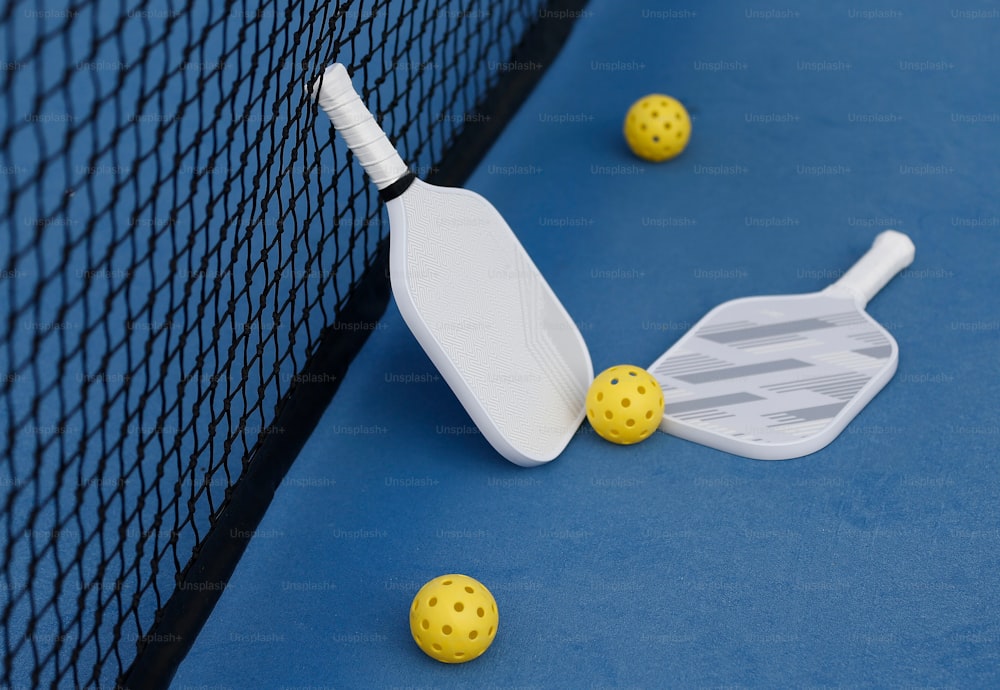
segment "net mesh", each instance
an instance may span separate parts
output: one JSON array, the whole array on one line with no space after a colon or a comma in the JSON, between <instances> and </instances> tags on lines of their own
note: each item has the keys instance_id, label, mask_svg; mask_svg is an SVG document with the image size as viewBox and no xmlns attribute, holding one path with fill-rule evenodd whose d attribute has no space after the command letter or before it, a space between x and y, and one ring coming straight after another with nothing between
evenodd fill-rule
<instances>
[{"instance_id":1,"label":"net mesh","mask_svg":"<svg viewBox=\"0 0 1000 690\"><path fill-rule=\"evenodd\" d=\"M385 283L383 259L387 231L375 192L304 90L334 59L349 65L362 96L420 177L448 180L458 137L485 119L484 108L506 77L536 78L542 64L516 62L527 41L551 18L572 18L564 3L539 0L310 2L7 1L0 10L3 104L0 109L0 381L0 583L1 688L114 687L148 646L181 637L161 615L171 598L191 593L191 570L254 465L268 461L260 451L276 439L294 447L280 413L317 374L309 366L335 338L358 326L342 318L367 275Z\"/></svg>"}]
</instances>

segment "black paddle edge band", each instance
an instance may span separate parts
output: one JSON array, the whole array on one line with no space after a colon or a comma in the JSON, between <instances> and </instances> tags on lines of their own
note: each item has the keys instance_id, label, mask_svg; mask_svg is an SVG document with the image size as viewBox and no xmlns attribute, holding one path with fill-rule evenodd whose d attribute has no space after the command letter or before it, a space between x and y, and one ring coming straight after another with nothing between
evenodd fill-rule
<instances>
[{"instance_id":1,"label":"black paddle edge band","mask_svg":"<svg viewBox=\"0 0 1000 690\"><path fill-rule=\"evenodd\" d=\"M274 427L284 428L286 433L270 436L251 460L247 472L231 491L228 504L206 536L198 553L139 644L136 658L115 684L118 690L167 690L177 670L213 610L231 576L282 480L339 387L342 376L385 310L389 299L388 237L380 242L373 262L360 278L358 289L345 306L338 320L322 334L319 346L299 377L300 382L286 396ZM464 126L426 181L443 186L459 186L468 179L509 121L525 101L568 38L577 17L581 16L588 0L553 0L511 53L510 62L530 64L538 68L502 71L495 85L477 105ZM407 188L413 180L408 173L393 185L408 179Z\"/></svg>"},{"instance_id":2,"label":"black paddle edge band","mask_svg":"<svg viewBox=\"0 0 1000 690\"><path fill-rule=\"evenodd\" d=\"M416 174L408 170L405 174L396 181L379 191L379 196L383 202L387 202L400 196L407 190L416 178Z\"/></svg>"},{"instance_id":3,"label":"black paddle edge band","mask_svg":"<svg viewBox=\"0 0 1000 690\"><path fill-rule=\"evenodd\" d=\"M206 535L188 569L179 577L174 591L158 613L153 627L140 639L136 658L115 685L120 690L166 690L177 670L223 593L240 559L288 470L333 398L354 357L377 326L389 302L390 288L387 280L389 245L386 238L378 243L372 262L363 274L336 321L321 334L317 350L296 377L296 382L284 397L269 433L255 454L247 459L245 475L230 489L228 502Z\"/></svg>"}]
</instances>

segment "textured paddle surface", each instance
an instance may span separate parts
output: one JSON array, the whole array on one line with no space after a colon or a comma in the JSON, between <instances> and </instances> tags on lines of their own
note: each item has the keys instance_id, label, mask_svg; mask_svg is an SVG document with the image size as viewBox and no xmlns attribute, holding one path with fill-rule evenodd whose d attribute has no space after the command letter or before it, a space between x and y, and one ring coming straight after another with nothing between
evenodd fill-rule
<instances>
[{"instance_id":1,"label":"textured paddle surface","mask_svg":"<svg viewBox=\"0 0 1000 690\"><path fill-rule=\"evenodd\" d=\"M405 251L405 276L393 275L394 292L404 289L427 329L462 380L453 382L439 365L452 388L463 386L478 400L489 419L486 425L466 407L490 442L490 424L510 443L528 456L551 458L561 451L583 419L585 394L593 375L590 358L579 331L498 211L481 196L465 190L436 187L416 181L399 200L405 212L406 248L400 246L393 227L393 251Z\"/></svg>"},{"instance_id":2,"label":"textured paddle surface","mask_svg":"<svg viewBox=\"0 0 1000 690\"><path fill-rule=\"evenodd\" d=\"M649 368L665 390L665 420L661 428L672 433L680 427L696 428L751 443L784 444L817 436L843 414L853 417L873 394L870 387L883 385L886 370L895 368L897 345L888 333L850 300L818 295L759 297L731 301L713 310Z\"/></svg>"}]
</instances>

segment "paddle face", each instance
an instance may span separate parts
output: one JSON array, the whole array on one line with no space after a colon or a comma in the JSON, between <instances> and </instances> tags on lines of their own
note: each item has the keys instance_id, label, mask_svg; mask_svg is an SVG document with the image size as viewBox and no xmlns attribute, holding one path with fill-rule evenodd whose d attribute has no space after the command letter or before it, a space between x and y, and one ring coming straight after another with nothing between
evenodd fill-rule
<instances>
[{"instance_id":1,"label":"paddle face","mask_svg":"<svg viewBox=\"0 0 1000 690\"><path fill-rule=\"evenodd\" d=\"M435 187L415 179L354 88L344 64L333 64L308 88L386 200L390 224L390 268L393 293L404 320L485 437L507 460L528 467L554 459L566 446L584 418L586 391L594 375L589 354L579 331L498 211L480 196L466 190Z\"/></svg>"},{"instance_id":2,"label":"paddle face","mask_svg":"<svg viewBox=\"0 0 1000 690\"><path fill-rule=\"evenodd\" d=\"M415 180L403 194L387 203L390 225L390 268L393 293L404 320L485 437L508 460L527 467L555 458L565 447L584 418L586 391L594 375L590 357L580 332L498 211L481 196L466 190L437 187Z\"/></svg>"},{"instance_id":3,"label":"paddle face","mask_svg":"<svg viewBox=\"0 0 1000 690\"><path fill-rule=\"evenodd\" d=\"M899 350L893 337L862 310L855 299L821 292L803 295L754 297L729 301L712 310L648 369L664 388L665 412L660 430L725 451L757 459L787 459L812 453L830 443L896 372Z\"/></svg>"}]
</instances>

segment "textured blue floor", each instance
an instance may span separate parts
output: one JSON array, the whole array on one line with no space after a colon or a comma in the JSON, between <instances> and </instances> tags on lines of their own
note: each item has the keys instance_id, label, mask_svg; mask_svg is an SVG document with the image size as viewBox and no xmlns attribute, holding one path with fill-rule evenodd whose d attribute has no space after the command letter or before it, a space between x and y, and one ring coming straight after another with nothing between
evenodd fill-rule
<instances>
[{"instance_id":1,"label":"textured blue floor","mask_svg":"<svg viewBox=\"0 0 1000 690\"><path fill-rule=\"evenodd\" d=\"M560 58L469 183L499 207L582 329L598 370L619 362L648 364L712 306L734 296L819 290L850 265L886 226L909 233L917 247L917 261L872 301L869 310L899 341L902 361L895 379L830 447L805 459L773 463L741 459L660 434L636 447L612 447L584 426L561 458L537 470L514 467L489 449L391 307L288 476L211 619L173 681L175 688L569 687L997 687L1000 683L1000 424L997 420L1000 329L1000 211L996 199L1000 150L1000 66L995 3L885 8L838 2L803 9L715 2L658 10L636 1L593 0ZM469 574L493 589L501 614L498 638L483 658L449 667L425 657L410 640L406 610L422 582L449 571ZM658 90L684 100L694 117L694 138L681 159L655 166L630 157L619 132L623 114L633 99Z\"/></svg>"}]
</instances>

